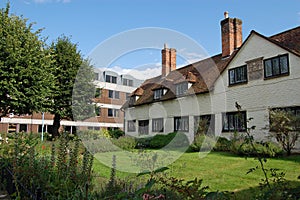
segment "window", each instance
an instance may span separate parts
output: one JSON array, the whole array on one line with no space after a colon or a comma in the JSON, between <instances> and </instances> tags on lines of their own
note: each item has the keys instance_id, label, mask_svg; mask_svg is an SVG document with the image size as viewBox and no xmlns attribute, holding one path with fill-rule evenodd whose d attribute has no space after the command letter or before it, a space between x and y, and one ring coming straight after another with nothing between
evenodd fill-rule
<instances>
[{"instance_id":1,"label":"window","mask_svg":"<svg viewBox=\"0 0 300 200\"><path fill-rule=\"evenodd\" d=\"M52 134L53 132L53 125L44 125L44 129L43 132L46 132ZM42 132L42 125L39 125L38 130L38 132Z\"/></svg>"},{"instance_id":2,"label":"window","mask_svg":"<svg viewBox=\"0 0 300 200\"><path fill-rule=\"evenodd\" d=\"M126 100L129 100L130 98L130 93L126 93Z\"/></svg>"},{"instance_id":3,"label":"window","mask_svg":"<svg viewBox=\"0 0 300 200\"><path fill-rule=\"evenodd\" d=\"M156 89L158 90L154 90L154 99L156 100L161 98L163 94L163 89Z\"/></svg>"},{"instance_id":4,"label":"window","mask_svg":"<svg viewBox=\"0 0 300 200\"><path fill-rule=\"evenodd\" d=\"M155 118L157 119L152 119L152 131L155 132L163 132L164 130L164 122L163 118Z\"/></svg>"},{"instance_id":5,"label":"window","mask_svg":"<svg viewBox=\"0 0 300 200\"><path fill-rule=\"evenodd\" d=\"M202 115L198 116L195 116L194 119L194 129L196 134L202 132L203 132L208 135L214 135L214 125L215 127L214 115ZM199 126L201 126L201 129L199 129Z\"/></svg>"},{"instance_id":6,"label":"window","mask_svg":"<svg viewBox=\"0 0 300 200\"><path fill-rule=\"evenodd\" d=\"M123 82L122 84L126 86L133 86L133 80L128 79L124 78L123 79L122 83Z\"/></svg>"},{"instance_id":7,"label":"window","mask_svg":"<svg viewBox=\"0 0 300 200\"><path fill-rule=\"evenodd\" d=\"M136 130L136 120L129 120L127 123L127 131L130 132L135 132Z\"/></svg>"},{"instance_id":8,"label":"window","mask_svg":"<svg viewBox=\"0 0 300 200\"><path fill-rule=\"evenodd\" d=\"M109 107L108 112L108 117L119 117L119 110L117 109L110 109Z\"/></svg>"},{"instance_id":9,"label":"window","mask_svg":"<svg viewBox=\"0 0 300 200\"><path fill-rule=\"evenodd\" d=\"M264 72L265 78L274 77L282 75L286 75L289 74L289 68L288 55L286 54L287 55L282 55L268 59L264 60Z\"/></svg>"},{"instance_id":10,"label":"window","mask_svg":"<svg viewBox=\"0 0 300 200\"><path fill-rule=\"evenodd\" d=\"M19 132L27 132L27 124L19 124Z\"/></svg>"},{"instance_id":11,"label":"window","mask_svg":"<svg viewBox=\"0 0 300 200\"><path fill-rule=\"evenodd\" d=\"M94 73L94 80L99 80L99 73Z\"/></svg>"},{"instance_id":12,"label":"window","mask_svg":"<svg viewBox=\"0 0 300 200\"><path fill-rule=\"evenodd\" d=\"M182 82L184 83L176 84L176 95L181 95L185 94L185 93L188 89L188 83L186 82Z\"/></svg>"},{"instance_id":13,"label":"window","mask_svg":"<svg viewBox=\"0 0 300 200\"><path fill-rule=\"evenodd\" d=\"M76 133L76 127L74 126L64 126L64 131L74 134Z\"/></svg>"},{"instance_id":14,"label":"window","mask_svg":"<svg viewBox=\"0 0 300 200\"><path fill-rule=\"evenodd\" d=\"M139 120L138 123L138 131L140 135L148 135L149 133L149 120Z\"/></svg>"},{"instance_id":15,"label":"window","mask_svg":"<svg viewBox=\"0 0 300 200\"><path fill-rule=\"evenodd\" d=\"M241 111L243 112L235 112L223 113L223 132L236 131L246 131L246 111Z\"/></svg>"},{"instance_id":16,"label":"window","mask_svg":"<svg viewBox=\"0 0 300 200\"><path fill-rule=\"evenodd\" d=\"M116 84L117 82L117 77L109 75L106 75L105 78L105 82L114 83Z\"/></svg>"},{"instance_id":17,"label":"window","mask_svg":"<svg viewBox=\"0 0 300 200\"><path fill-rule=\"evenodd\" d=\"M243 66L232 69L229 70L229 85L233 85L236 84L243 83L247 82L247 66L245 66L247 65Z\"/></svg>"},{"instance_id":18,"label":"window","mask_svg":"<svg viewBox=\"0 0 300 200\"><path fill-rule=\"evenodd\" d=\"M115 99L119 99L120 97L119 91L109 90L108 93L108 97L111 98Z\"/></svg>"},{"instance_id":19,"label":"window","mask_svg":"<svg viewBox=\"0 0 300 200\"><path fill-rule=\"evenodd\" d=\"M189 117L187 116L183 117L175 117L174 120L174 131L179 131L188 132L189 130Z\"/></svg>"}]
</instances>

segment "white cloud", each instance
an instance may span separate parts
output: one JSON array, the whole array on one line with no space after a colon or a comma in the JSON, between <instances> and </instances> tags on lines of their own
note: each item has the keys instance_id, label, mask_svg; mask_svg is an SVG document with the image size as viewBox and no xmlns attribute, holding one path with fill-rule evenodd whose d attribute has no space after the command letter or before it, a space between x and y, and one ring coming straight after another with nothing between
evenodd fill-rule
<instances>
[{"instance_id":1,"label":"white cloud","mask_svg":"<svg viewBox=\"0 0 300 200\"><path fill-rule=\"evenodd\" d=\"M144 80L158 76L161 74L161 66L157 64L155 64L150 67L151 66L142 66L138 68L130 69L126 69L119 67L121 66L116 66L109 68L98 68L101 70L108 70L113 71L121 75L123 74L127 74L132 76L138 79L143 80Z\"/></svg>"}]
</instances>

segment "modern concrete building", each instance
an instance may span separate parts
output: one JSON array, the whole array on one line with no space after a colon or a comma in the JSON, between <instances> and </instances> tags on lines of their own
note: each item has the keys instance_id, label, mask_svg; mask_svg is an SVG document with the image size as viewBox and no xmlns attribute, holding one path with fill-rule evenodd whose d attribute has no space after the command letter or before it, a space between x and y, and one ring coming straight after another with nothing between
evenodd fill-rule
<instances>
[{"instance_id":1,"label":"modern concrete building","mask_svg":"<svg viewBox=\"0 0 300 200\"><path fill-rule=\"evenodd\" d=\"M120 75L111 71L102 71L96 68L94 69L95 75L95 79L94 84L97 89L98 95L95 99L95 103L97 106L96 112L97 116L84 121L79 121L61 120L61 130L73 132L78 128L83 129L100 130L100 128L111 129L119 128L123 129L124 114L120 109L127 99L129 94L135 90L143 81L135 78L129 75ZM12 113L7 116L1 118L0 127L0 132L35 132L33 133L42 132L42 127L44 127L44 132L52 133L53 116L54 116L46 112L44 116L40 113L35 113L32 115L16 115Z\"/></svg>"}]
</instances>

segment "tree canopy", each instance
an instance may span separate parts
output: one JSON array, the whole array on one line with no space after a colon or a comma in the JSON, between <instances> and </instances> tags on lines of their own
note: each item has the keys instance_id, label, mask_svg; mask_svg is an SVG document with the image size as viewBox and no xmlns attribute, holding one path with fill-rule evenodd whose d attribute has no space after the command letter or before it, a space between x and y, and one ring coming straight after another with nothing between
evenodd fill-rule
<instances>
[{"instance_id":1,"label":"tree canopy","mask_svg":"<svg viewBox=\"0 0 300 200\"><path fill-rule=\"evenodd\" d=\"M51 72L51 65L52 61L51 56L46 47L44 40L42 40L40 35L41 29L33 31L33 23L27 23L27 19L14 15L9 14L10 7L8 3L6 7L0 10L0 89L0 108L1 116L4 116L8 113L12 112L18 114L30 114L35 111L42 111L51 104L51 96L54 85L54 76Z\"/></svg>"},{"instance_id":2,"label":"tree canopy","mask_svg":"<svg viewBox=\"0 0 300 200\"><path fill-rule=\"evenodd\" d=\"M73 94L76 95L76 101L83 98L90 102L91 98L85 98L85 93L90 94L90 90L94 92L94 87L92 86L93 74L92 68L87 61L84 60L81 55L77 48L77 45L72 43L70 39L66 36L62 36L52 43L50 49L53 61L53 74L55 78L56 91L54 92L53 99L54 104L50 112L55 115L53 125L53 133L55 136L58 135L58 130L60 126L60 120L65 119L74 120L72 110L73 91L74 85L76 81L77 73L79 74L79 80L77 80L77 85L82 91L81 93L78 91ZM81 100L80 104L76 104L82 107L80 111L86 110L85 109ZM78 116L82 114L77 113ZM81 71L78 73L79 69Z\"/></svg>"}]
</instances>

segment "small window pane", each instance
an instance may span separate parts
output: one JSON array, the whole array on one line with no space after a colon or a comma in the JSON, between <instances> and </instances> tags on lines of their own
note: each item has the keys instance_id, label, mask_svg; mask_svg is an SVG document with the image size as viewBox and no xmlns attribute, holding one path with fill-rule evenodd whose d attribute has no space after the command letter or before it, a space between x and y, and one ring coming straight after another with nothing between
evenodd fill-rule
<instances>
[{"instance_id":1,"label":"small window pane","mask_svg":"<svg viewBox=\"0 0 300 200\"><path fill-rule=\"evenodd\" d=\"M277 58L273 59L272 59L273 73L273 75L277 75L280 74L279 63L279 59Z\"/></svg>"},{"instance_id":2,"label":"small window pane","mask_svg":"<svg viewBox=\"0 0 300 200\"><path fill-rule=\"evenodd\" d=\"M119 99L120 93L119 95L119 91L115 91L115 99Z\"/></svg>"},{"instance_id":3,"label":"small window pane","mask_svg":"<svg viewBox=\"0 0 300 200\"><path fill-rule=\"evenodd\" d=\"M109 90L109 95L108 96L109 98L113 98L114 91L113 90Z\"/></svg>"},{"instance_id":4,"label":"small window pane","mask_svg":"<svg viewBox=\"0 0 300 200\"><path fill-rule=\"evenodd\" d=\"M267 60L263 63L265 63L265 71L266 77L268 77L272 76L272 64L271 60Z\"/></svg>"},{"instance_id":5,"label":"small window pane","mask_svg":"<svg viewBox=\"0 0 300 200\"><path fill-rule=\"evenodd\" d=\"M117 77L112 76L111 84L112 83L117 83Z\"/></svg>"},{"instance_id":6,"label":"small window pane","mask_svg":"<svg viewBox=\"0 0 300 200\"><path fill-rule=\"evenodd\" d=\"M281 73L288 73L288 63L287 56L282 56L281 58L280 56L280 61Z\"/></svg>"}]
</instances>

